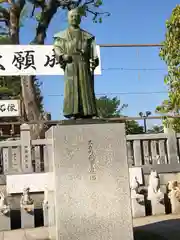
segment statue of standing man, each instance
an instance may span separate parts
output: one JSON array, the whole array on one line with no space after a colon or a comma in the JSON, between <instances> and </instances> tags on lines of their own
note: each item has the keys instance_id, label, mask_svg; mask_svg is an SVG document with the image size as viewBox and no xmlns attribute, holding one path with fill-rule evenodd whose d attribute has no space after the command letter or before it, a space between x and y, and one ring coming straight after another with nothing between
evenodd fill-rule
<instances>
[{"instance_id":1,"label":"statue of standing man","mask_svg":"<svg viewBox=\"0 0 180 240\"><path fill-rule=\"evenodd\" d=\"M80 28L81 18L78 8L68 11L68 17L69 27L65 30L58 33L54 35L54 49L56 57L64 71L65 78L64 101L64 108L63 112L65 117L71 119L86 118L90 118L97 117L97 111L95 95L94 88L94 72L95 68L99 65L99 60L97 55L96 48L95 37L89 33L85 31Z\"/></svg>"}]
</instances>

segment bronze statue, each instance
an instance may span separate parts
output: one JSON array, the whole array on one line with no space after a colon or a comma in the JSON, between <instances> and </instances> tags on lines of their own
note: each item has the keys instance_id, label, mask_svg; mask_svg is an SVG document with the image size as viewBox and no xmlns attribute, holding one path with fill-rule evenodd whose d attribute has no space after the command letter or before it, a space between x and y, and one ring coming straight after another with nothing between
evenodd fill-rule
<instances>
[{"instance_id":1,"label":"bronze statue","mask_svg":"<svg viewBox=\"0 0 180 240\"><path fill-rule=\"evenodd\" d=\"M99 65L99 60L97 55L96 48L95 37L89 33L85 31L80 28L81 17L79 13L78 8L68 11L68 17L69 27L65 30L58 33L54 35L54 51L62 69L64 69L65 80L64 101L64 116L71 119L86 118L90 118L97 117L97 112L95 95L94 88L94 72L95 68Z\"/></svg>"}]
</instances>

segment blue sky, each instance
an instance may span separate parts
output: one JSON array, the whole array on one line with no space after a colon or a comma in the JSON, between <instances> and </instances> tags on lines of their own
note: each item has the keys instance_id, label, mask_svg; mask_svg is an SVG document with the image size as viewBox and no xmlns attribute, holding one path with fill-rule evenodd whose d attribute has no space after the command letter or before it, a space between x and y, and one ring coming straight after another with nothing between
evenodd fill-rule
<instances>
[{"instance_id":1,"label":"blue sky","mask_svg":"<svg viewBox=\"0 0 180 240\"><path fill-rule=\"evenodd\" d=\"M166 73L166 66L160 59L158 55L160 48L101 48L102 75L95 78L95 90L97 94L104 94L112 97L116 96L124 103L128 104L128 108L123 113L129 116L137 116L140 111L143 112L149 110L154 113L155 108L167 95L166 93L152 94L119 94L130 92L152 92L167 91L163 81L164 76ZM102 24L95 24L91 22L92 17L90 14L88 18L83 19L81 27L95 35L98 44L113 44L117 43L122 44L139 43L160 43L164 40L165 32L165 21L170 17L172 10L177 4L177 0L153 0L149 1L139 0L136 1L132 0L105 0L102 9L111 13L111 16L104 18ZM53 119L63 119L62 115L64 83L63 76L46 76L38 78L43 82L42 89L44 100L45 110L51 112ZM66 13L60 10L51 23L47 32L46 44L50 44L53 42L52 38L53 34L67 27ZM27 23L29 30L27 34L27 28L22 28L21 33L21 43L26 44L33 39L35 28L33 20L25 22ZM149 69L160 69L155 71L115 70L112 68ZM149 121L150 126L154 121Z\"/></svg>"}]
</instances>

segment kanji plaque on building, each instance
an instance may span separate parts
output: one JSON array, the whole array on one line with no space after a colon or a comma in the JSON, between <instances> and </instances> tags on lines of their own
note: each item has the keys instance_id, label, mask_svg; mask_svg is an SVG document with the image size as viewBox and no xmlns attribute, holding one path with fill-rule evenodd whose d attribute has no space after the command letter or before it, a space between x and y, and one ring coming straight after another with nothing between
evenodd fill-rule
<instances>
[{"instance_id":1,"label":"kanji plaque on building","mask_svg":"<svg viewBox=\"0 0 180 240\"><path fill-rule=\"evenodd\" d=\"M21 115L20 100L0 100L0 117L17 117Z\"/></svg>"}]
</instances>

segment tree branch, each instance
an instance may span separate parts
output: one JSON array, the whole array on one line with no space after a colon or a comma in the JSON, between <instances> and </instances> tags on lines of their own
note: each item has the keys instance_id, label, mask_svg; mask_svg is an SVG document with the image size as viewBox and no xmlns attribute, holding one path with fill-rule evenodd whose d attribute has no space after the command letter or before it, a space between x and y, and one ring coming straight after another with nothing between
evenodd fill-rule
<instances>
[{"instance_id":1,"label":"tree branch","mask_svg":"<svg viewBox=\"0 0 180 240\"><path fill-rule=\"evenodd\" d=\"M7 27L9 27L10 19L10 15L8 11L9 10L4 9L6 8L0 7L0 16L1 22L4 22Z\"/></svg>"},{"instance_id":2,"label":"tree branch","mask_svg":"<svg viewBox=\"0 0 180 240\"><path fill-rule=\"evenodd\" d=\"M19 28L20 18L21 12L24 7L25 3L25 0L19 0L15 3L12 3L10 9L10 28L9 26L10 37L13 43L15 44L19 44Z\"/></svg>"},{"instance_id":3,"label":"tree branch","mask_svg":"<svg viewBox=\"0 0 180 240\"><path fill-rule=\"evenodd\" d=\"M86 11L92 14L96 17L99 15L103 15L110 16L110 13L108 12L103 12L93 11L87 8Z\"/></svg>"},{"instance_id":4,"label":"tree branch","mask_svg":"<svg viewBox=\"0 0 180 240\"><path fill-rule=\"evenodd\" d=\"M37 27L36 31L36 35L33 41L32 40L32 44L44 44L44 41L46 37L46 32L51 21L54 15L57 11L58 7L58 5L57 1L53 0L50 0L43 11L42 11L38 26Z\"/></svg>"},{"instance_id":5,"label":"tree branch","mask_svg":"<svg viewBox=\"0 0 180 240\"><path fill-rule=\"evenodd\" d=\"M84 4L82 5L88 5L94 3L94 0L86 0Z\"/></svg>"},{"instance_id":6,"label":"tree branch","mask_svg":"<svg viewBox=\"0 0 180 240\"><path fill-rule=\"evenodd\" d=\"M59 1L59 6L63 8L68 8L66 9L70 10L77 7L85 7L85 11L90 13L94 15L93 21L94 19L94 22L99 15L103 15L110 16L110 13L108 12L103 12L95 11L91 10L89 6L93 4L96 9L99 7L95 5L95 2L97 1L93 0L85 0L84 4L83 2L82 4L82 0L75 1L69 0L59 0L58 3Z\"/></svg>"}]
</instances>

